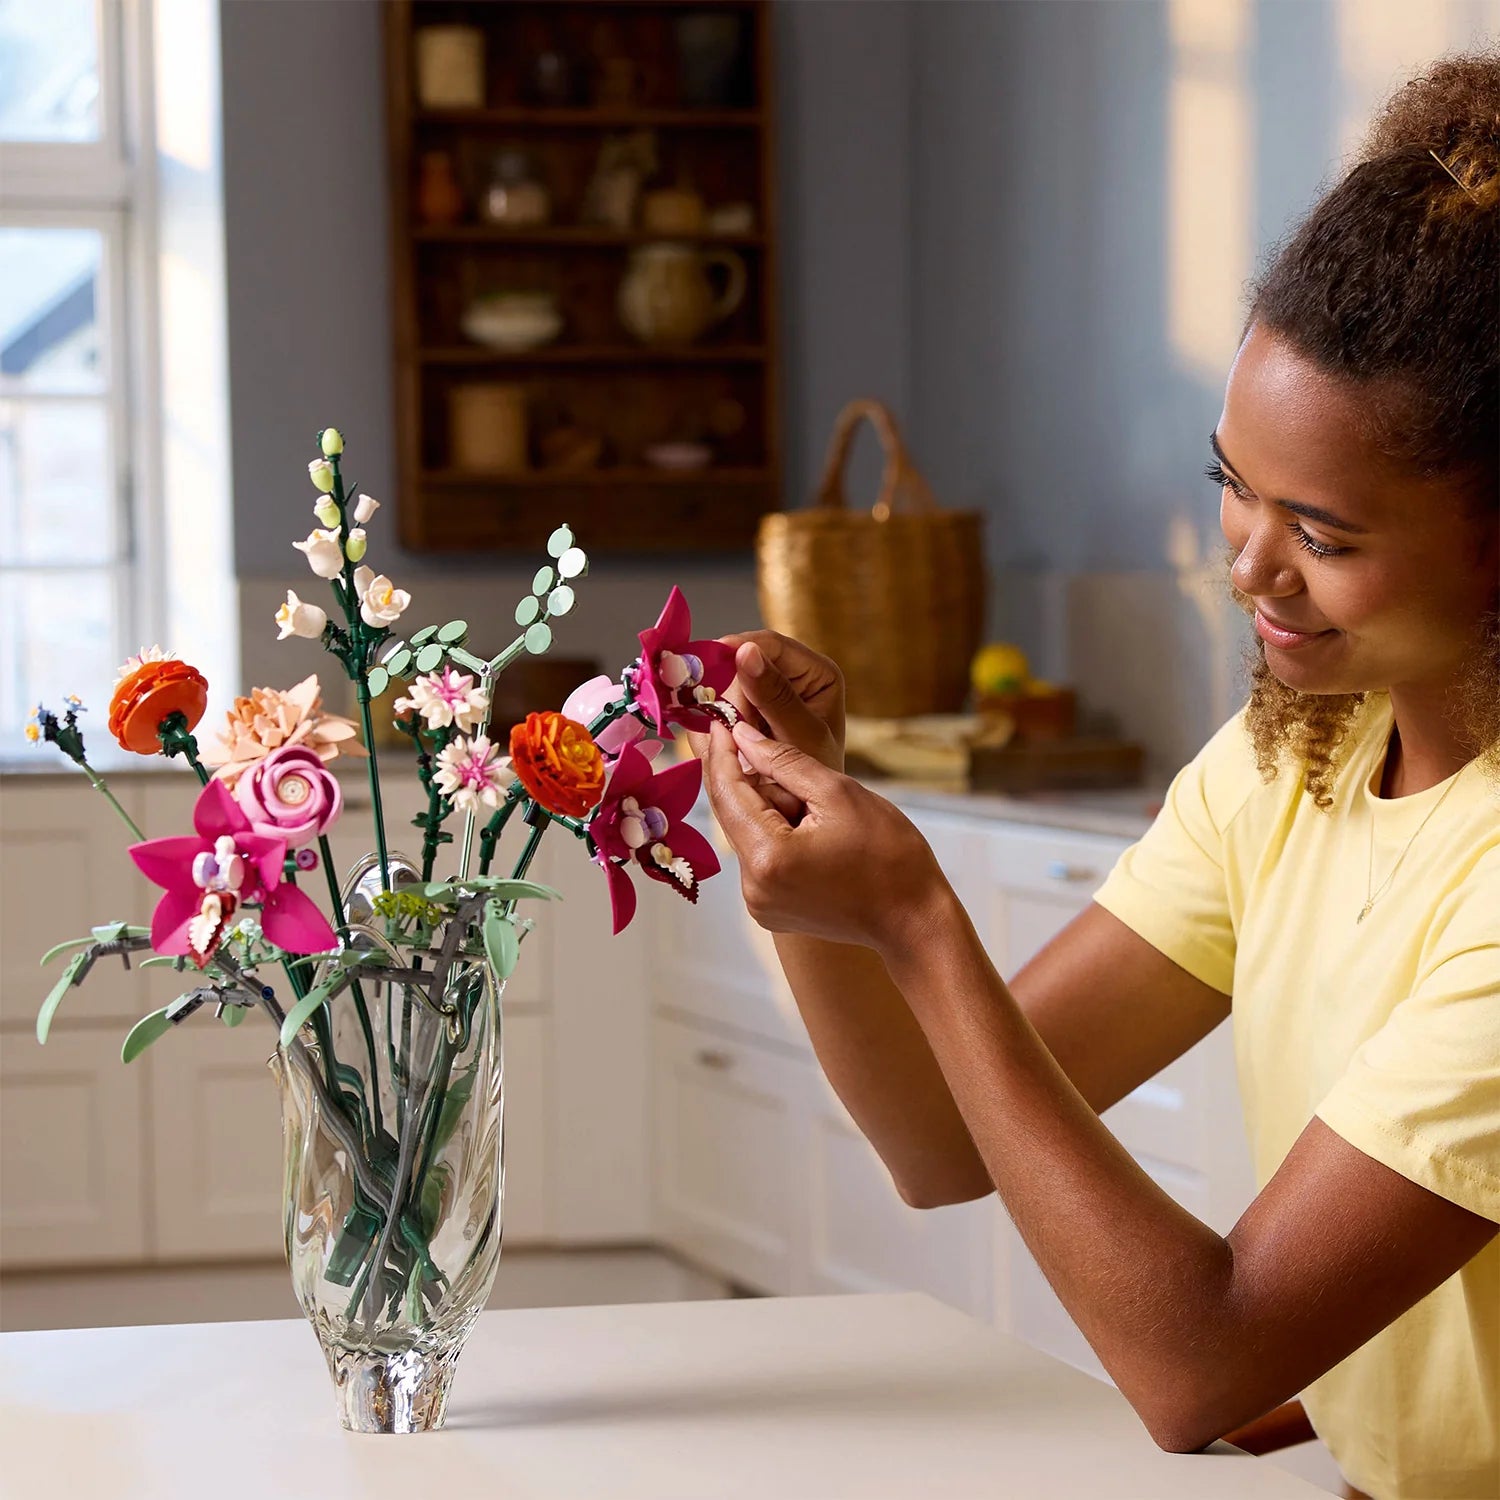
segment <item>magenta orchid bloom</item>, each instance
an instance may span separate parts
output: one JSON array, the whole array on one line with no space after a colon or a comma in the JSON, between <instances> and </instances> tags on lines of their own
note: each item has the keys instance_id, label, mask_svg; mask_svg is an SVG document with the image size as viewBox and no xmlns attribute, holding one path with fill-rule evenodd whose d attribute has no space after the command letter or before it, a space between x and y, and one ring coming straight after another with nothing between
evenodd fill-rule
<instances>
[{"instance_id":1,"label":"magenta orchid bloom","mask_svg":"<svg viewBox=\"0 0 1500 1500\"><path fill-rule=\"evenodd\" d=\"M581 684L569 695L561 710L563 716L588 727L607 709L623 697L625 690L621 683L602 674ZM613 721L593 736L602 754L609 760L617 759L627 745L636 745L649 760L661 750L661 743L655 740L645 741L647 729L638 717L628 713Z\"/></svg>"},{"instance_id":2,"label":"magenta orchid bloom","mask_svg":"<svg viewBox=\"0 0 1500 1500\"><path fill-rule=\"evenodd\" d=\"M643 655L630 672L630 680L637 702L648 721L662 734L673 723L692 731L707 732L714 722L733 722L734 708L718 702L735 678L734 649L716 640L690 640L691 618L688 603L675 585L655 626L639 634Z\"/></svg>"},{"instance_id":3,"label":"magenta orchid bloom","mask_svg":"<svg viewBox=\"0 0 1500 1500\"><path fill-rule=\"evenodd\" d=\"M131 846L128 852L143 875L166 890L152 917L151 944L158 954L191 956L200 969L206 966L224 938L239 904L259 904L261 927L267 939L290 953L314 953L336 948L337 937L317 907L299 888L281 883L287 839L256 832L224 783L212 780L201 792L193 809L196 835L156 839Z\"/></svg>"},{"instance_id":4,"label":"magenta orchid bloom","mask_svg":"<svg viewBox=\"0 0 1500 1500\"><path fill-rule=\"evenodd\" d=\"M720 863L708 840L685 820L701 788L702 766L696 759L680 762L658 773L637 746L624 747L613 769L601 803L591 818L589 829L608 879L614 934L618 935L635 915L636 896L627 868L633 862L648 876L674 888L691 902L696 903L699 883L720 871Z\"/></svg>"}]
</instances>

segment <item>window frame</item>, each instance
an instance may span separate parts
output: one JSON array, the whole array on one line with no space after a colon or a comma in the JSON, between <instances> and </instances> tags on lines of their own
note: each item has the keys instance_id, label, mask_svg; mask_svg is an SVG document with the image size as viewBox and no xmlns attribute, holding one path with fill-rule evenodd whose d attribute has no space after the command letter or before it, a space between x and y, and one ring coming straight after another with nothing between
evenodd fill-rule
<instances>
[{"instance_id":1,"label":"window frame","mask_svg":"<svg viewBox=\"0 0 1500 1500\"><path fill-rule=\"evenodd\" d=\"M115 644L120 661L142 643L159 639L167 618L161 506L159 296L155 267L156 237L155 124L150 83L152 5L149 0L93 0L99 55L98 139L90 142L8 141L0 144L0 223L7 227L78 227L98 230L102 237L101 278L105 285L95 313L107 348L106 404L110 513L115 531L111 562L100 566L113 583ZM63 562L0 564L0 578L61 571ZM100 398L16 392L3 399L26 401Z\"/></svg>"}]
</instances>

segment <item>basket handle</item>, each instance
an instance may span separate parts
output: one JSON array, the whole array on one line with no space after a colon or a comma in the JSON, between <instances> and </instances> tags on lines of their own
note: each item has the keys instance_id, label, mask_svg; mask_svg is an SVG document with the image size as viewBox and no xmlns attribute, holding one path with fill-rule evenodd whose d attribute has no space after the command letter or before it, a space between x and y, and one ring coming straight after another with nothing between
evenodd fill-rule
<instances>
[{"instance_id":1,"label":"basket handle","mask_svg":"<svg viewBox=\"0 0 1500 1500\"><path fill-rule=\"evenodd\" d=\"M844 476L855 435L861 422L869 421L875 430L885 457L879 492L871 513L882 522L898 509L927 514L938 508L929 486L914 465L902 441L892 411L880 401L866 397L848 402L836 420L815 502L820 507L843 509L848 506Z\"/></svg>"}]
</instances>

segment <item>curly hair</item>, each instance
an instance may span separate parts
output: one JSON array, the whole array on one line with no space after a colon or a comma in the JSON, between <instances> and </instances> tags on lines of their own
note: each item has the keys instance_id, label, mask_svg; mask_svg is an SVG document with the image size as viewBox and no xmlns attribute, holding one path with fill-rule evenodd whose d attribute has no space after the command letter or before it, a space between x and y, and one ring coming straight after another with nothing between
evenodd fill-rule
<instances>
[{"instance_id":1,"label":"curly hair","mask_svg":"<svg viewBox=\"0 0 1500 1500\"><path fill-rule=\"evenodd\" d=\"M1451 476L1471 495L1476 519L1495 515L1500 501L1500 51L1487 51L1441 60L1396 92L1374 122L1358 159L1278 251L1253 291L1247 327L1257 323L1276 333L1323 370L1359 387L1377 451L1417 476ZM1271 780L1287 758L1302 764L1306 788L1320 807L1330 806L1342 747L1366 694L1316 695L1297 692L1276 679L1259 644L1253 657L1247 724L1262 775ZM1472 756L1500 765L1500 625L1494 617L1476 621L1472 660L1454 694L1454 720Z\"/></svg>"}]
</instances>

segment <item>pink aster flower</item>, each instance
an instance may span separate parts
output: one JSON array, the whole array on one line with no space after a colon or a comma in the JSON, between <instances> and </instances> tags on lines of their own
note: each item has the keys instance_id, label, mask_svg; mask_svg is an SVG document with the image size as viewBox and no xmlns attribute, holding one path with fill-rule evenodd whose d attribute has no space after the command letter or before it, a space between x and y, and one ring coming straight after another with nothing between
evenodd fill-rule
<instances>
[{"instance_id":1,"label":"pink aster flower","mask_svg":"<svg viewBox=\"0 0 1500 1500\"><path fill-rule=\"evenodd\" d=\"M488 696L477 687L475 678L457 671L450 666L437 673L417 677L413 682L410 696L397 699L393 707L397 714L419 713L430 730L454 725L464 733L471 733L484 727L488 720L490 705Z\"/></svg>"},{"instance_id":2,"label":"pink aster flower","mask_svg":"<svg viewBox=\"0 0 1500 1500\"><path fill-rule=\"evenodd\" d=\"M570 694L561 710L563 717L589 727L607 709L622 698L625 690L621 683L602 674L583 683ZM645 725L633 714L624 714L593 736L603 756L610 760L616 759L626 746L638 744L641 751L649 760L661 750L661 742L653 740L642 743L648 733Z\"/></svg>"},{"instance_id":3,"label":"pink aster flower","mask_svg":"<svg viewBox=\"0 0 1500 1500\"><path fill-rule=\"evenodd\" d=\"M498 808L502 794L512 778L508 775L509 759L496 754L497 749L486 736L481 735L472 739L456 738L438 754L435 781L442 793L463 811L478 813L480 807Z\"/></svg>"},{"instance_id":4,"label":"pink aster flower","mask_svg":"<svg viewBox=\"0 0 1500 1500\"><path fill-rule=\"evenodd\" d=\"M338 946L335 934L315 904L299 888L281 883L286 839L256 832L223 783L212 781L201 791L194 808L195 835L151 840L131 846L129 852L140 871L166 891L152 917L151 944L158 954L191 956L200 969L206 966L220 945L239 905L259 905L261 927L267 939L289 953L323 952Z\"/></svg>"},{"instance_id":5,"label":"pink aster flower","mask_svg":"<svg viewBox=\"0 0 1500 1500\"><path fill-rule=\"evenodd\" d=\"M696 904L699 883L719 872L720 863L709 841L685 820L700 791L702 768L698 759L679 762L656 774L638 747L624 747L613 769L602 800L588 826L608 879L614 934L621 932L636 912L636 895L627 869L633 864L650 878L662 881Z\"/></svg>"},{"instance_id":6,"label":"pink aster flower","mask_svg":"<svg viewBox=\"0 0 1500 1500\"><path fill-rule=\"evenodd\" d=\"M639 634L643 655L630 672L630 683L638 703L648 722L660 733L673 723L693 731L706 732L715 721L733 723L733 706L718 702L735 678L734 650L716 640L690 640L691 620L688 603L675 585L655 626Z\"/></svg>"}]
</instances>

